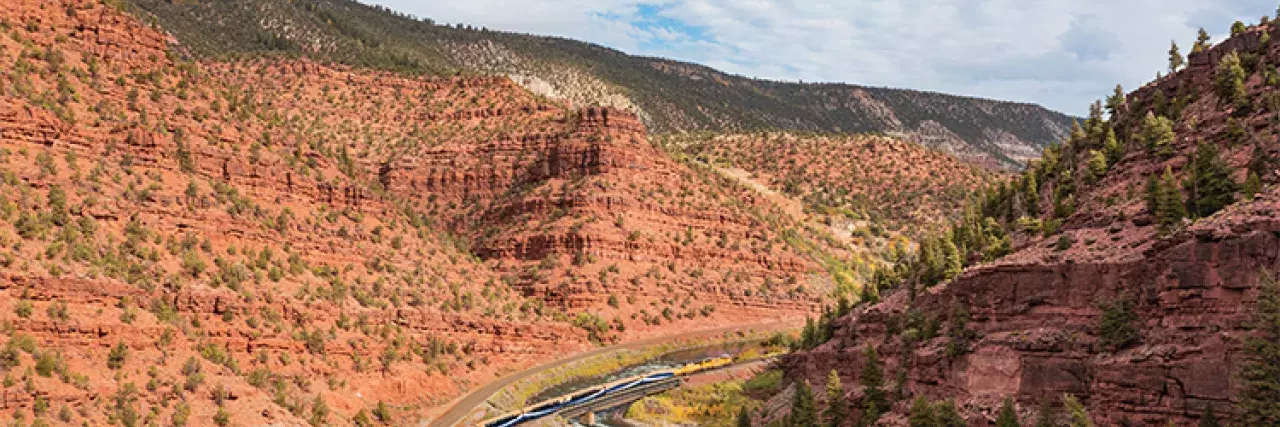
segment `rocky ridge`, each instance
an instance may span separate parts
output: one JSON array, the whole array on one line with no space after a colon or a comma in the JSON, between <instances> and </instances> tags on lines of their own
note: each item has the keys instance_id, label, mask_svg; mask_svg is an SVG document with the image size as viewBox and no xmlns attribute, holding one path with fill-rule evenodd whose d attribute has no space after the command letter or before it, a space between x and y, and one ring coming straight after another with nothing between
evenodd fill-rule
<instances>
[{"instance_id":1,"label":"rocky ridge","mask_svg":"<svg viewBox=\"0 0 1280 427\"><path fill-rule=\"evenodd\" d=\"M583 106L597 105L626 109L639 116L649 129L660 134L699 131L741 132L765 129L857 133L881 132L903 137L985 165L1012 169L1020 166L1046 145L1067 135L1073 118L1035 105L1004 102L908 90L837 84L812 84L768 81L727 74L707 67L665 59L633 56L601 46L554 37L543 37L456 25L439 25L427 17L419 18L349 0L262 0L200 3L133 0L141 15L154 18L183 42L185 48L202 55L297 54L400 71L438 74L477 73L508 76L535 92Z\"/></svg>"},{"instance_id":2,"label":"rocky ridge","mask_svg":"<svg viewBox=\"0 0 1280 427\"><path fill-rule=\"evenodd\" d=\"M710 170L670 159L648 143L638 117L616 109L575 110L535 96L503 77L416 77L290 58L219 61L188 61L170 47L175 39L100 1L60 1L18 1L0 12L0 59L10 64L0 81L0 313L7 339L0 354L5 379L0 410L4 417L90 424L156 422L259 424L347 423L359 419L421 420L463 391L517 368L591 347L591 342L625 339L714 323L745 323L809 313L825 295L819 265L780 236L787 223L767 200Z\"/></svg>"},{"instance_id":3,"label":"rocky ridge","mask_svg":"<svg viewBox=\"0 0 1280 427\"><path fill-rule=\"evenodd\" d=\"M1226 41L1191 54L1188 67L1113 101L1117 112L1107 121L1121 140L1120 155L1098 162L1105 145L1086 128L1069 143L1046 150L1045 160L1024 175L1038 178L1037 210L1028 209L1027 193L1016 183L988 204L1002 215L1021 216L1014 231L1012 253L993 262L971 267L950 282L917 292L899 291L877 305L864 306L833 322L830 342L792 355L781 364L789 376L819 385L833 368L840 373L853 403L865 392L858 384L865 346L877 347L883 361L891 395L901 396L881 420L884 425L905 425L913 397L953 398L970 425L993 425L1002 400L1010 396L1018 402L1024 423L1032 420L1040 401L1059 402L1066 393L1078 397L1100 425L1195 424L1212 405L1219 417L1229 417L1240 388L1237 369L1243 361L1242 346L1251 333L1250 313L1262 272L1280 269L1280 248L1274 216L1280 202L1274 158L1279 150L1271 120L1277 88L1270 70L1257 64L1274 63L1280 56L1278 45L1263 42L1275 34L1276 26L1266 24L1245 29ZM1262 185L1259 194L1235 193L1235 203L1209 216L1165 226L1142 195L1147 178L1168 172L1179 181L1178 203L1192 194L1192 160L1201 144L1215 144L1232 181L1244 188L1250 170L1258 174ZM1243 103L1235 105L1220 98L1215 78L1225 57L1238 56L1244 64ZM1116 347L1099 322L1112 309L1131 315L1136 336ZM1172 118L1170 139L1159 139L1159 117ZM1102 175L1087 176L1091 161L1104 167Z\"/></svg>"}]
</instances>

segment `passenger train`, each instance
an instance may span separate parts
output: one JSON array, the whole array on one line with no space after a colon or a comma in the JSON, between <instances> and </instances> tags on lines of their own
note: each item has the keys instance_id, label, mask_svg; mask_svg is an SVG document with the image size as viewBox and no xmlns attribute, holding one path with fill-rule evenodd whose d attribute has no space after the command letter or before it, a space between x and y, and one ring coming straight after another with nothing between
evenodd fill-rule
<instances>
[{"instance_id":1,"label":"passenger train","mask_svg":"<svg viewBox=\"0 0 1280 427\"><path fill-rule=\"evenodd\" d=\"M652 383L731 365L735 361L729 355L703 359L678 367L591 388L558 398L538 403L521 411L509 414L484 422L484 427L509 427L540 419L567 409L592 402L603 397Z\"/></svg>"}]
</instances>

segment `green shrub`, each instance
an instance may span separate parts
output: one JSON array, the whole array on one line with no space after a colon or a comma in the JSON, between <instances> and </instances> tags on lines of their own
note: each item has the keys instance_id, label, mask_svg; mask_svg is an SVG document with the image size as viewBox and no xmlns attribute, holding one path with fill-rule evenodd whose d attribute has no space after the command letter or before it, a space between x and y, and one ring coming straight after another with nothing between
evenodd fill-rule
<instances>
[{"instance_id":1,"label":"green shrub","mask_svg":"<svg viewBox=\"0 0 1280 427\"><path fill-rule=\"evenodd\" d=\"M1096 328L1100 343L1107 349L1116 350L1124 348L1140 339L1140 333L1135 323L1139 320L1134 312L1134 305L1131 299L1126 296L1122 296L1112 300L1098 302L1098 308L1103 312L1098 320Z\"/></svg>"},{"instance_id":2,"label":"green shrub","mask_svg":"<svg viewBox=\"0 0 1280 427\"><path fill-rule=\"evenodd\" d=\"M123 341L119 341L116 346L112 348L108 355L107 365L109 369L116 370L121 369L126 360L128 353L128 348Z\"/></svg>"}]
</instances>

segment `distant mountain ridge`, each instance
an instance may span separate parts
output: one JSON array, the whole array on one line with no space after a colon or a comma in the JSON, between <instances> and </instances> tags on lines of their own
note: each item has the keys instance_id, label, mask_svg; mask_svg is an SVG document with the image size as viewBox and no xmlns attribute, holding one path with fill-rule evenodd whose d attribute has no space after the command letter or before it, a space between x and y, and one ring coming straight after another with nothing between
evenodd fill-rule
<instances>
[{"instance_id":1,"label":"distant mountain ridge","mask_svg":"<svg viewBox=\"0 0 1280 427\"><path fill-rule=\"evenodd\" d=\"M350 64L408 72L437 74L478 73L506 75L532 92L581 105L602 105L633 110L652 132L660 134L703 130L736 132L766 129L859 133L883 133L905 137L978 163L1011 168L1039 155L1044 146L1067 137L1073 118L1040 106L901 89L875 88L844 84L775 82L727 74L704 66L665 59L629 55L613 49L573 40L443 25L350 0L253 0L174 2L159 0L128 0L173 35L194 54L215 56L263 53L305 54Z\"/></svg>"}]
</instances>

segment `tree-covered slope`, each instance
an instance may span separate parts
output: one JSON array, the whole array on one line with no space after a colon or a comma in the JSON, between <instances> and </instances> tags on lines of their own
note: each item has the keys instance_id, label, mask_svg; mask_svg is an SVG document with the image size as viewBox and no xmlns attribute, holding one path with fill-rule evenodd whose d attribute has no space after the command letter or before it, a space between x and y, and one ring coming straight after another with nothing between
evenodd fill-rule
<instances>
[{"instance_id":1,"label":"tree-covered slope","mask_svg":"<svg viewBox=\"0 0 1280 427\"><path fill-rule=\"evenodd\" d=\"M1067 135L1071 117L1036 106L908 90L864 87L844 84L811 84L768 81L727 74L704 66L663 59L634 56L593 44L564 39L442 25L349 0L246 0L173 2L162 0L130 0L139 11L170 32L191 52L202 55L232 55L273 52L310 55L346 63L417 73L484 73L508 75L534 92L583 105L597 104L632 109L655 134L699 130L732 131L775 129L860 133L881 132L899 135L987 164L1010 166L1037 155L1042 147Z\"/></svg>"}]
</instances>

